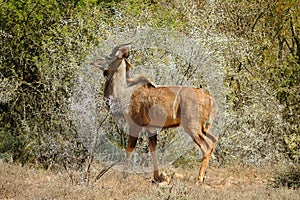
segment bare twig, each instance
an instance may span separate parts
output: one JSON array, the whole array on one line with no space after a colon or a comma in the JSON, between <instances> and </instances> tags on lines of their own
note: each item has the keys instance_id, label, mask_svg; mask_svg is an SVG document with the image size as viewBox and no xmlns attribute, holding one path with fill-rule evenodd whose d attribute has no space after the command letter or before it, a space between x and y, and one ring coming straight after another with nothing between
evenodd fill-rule
<instances>
[{"instance_id":1,"label":"bare twig","mask_svg":"<svg viewBox=\"0 0 300 200\"><path fill-rule=\"evenodd\" d=\"M97 130L97 134L95 135L92 147L90 151L90 154L88 164L86 171L86 178L89 183L90 171L90 169L94 159L94 151L95 145L99 131L101 127L108 117L110 115L106 115L104 119L100 122L98 127Z\"/></svg>"},{"instance_id":2,"label":"bare twig","mask_svg":"<svg viewBox=\"0 0 300 200\"><path fill-rule=\"evenodd\" d=\"M96 182L98 180L107 172L114 166L118 163L118 161L113 163L112 164L101 171L96 177L94 182Z\"/></svg>"}]
</instances>

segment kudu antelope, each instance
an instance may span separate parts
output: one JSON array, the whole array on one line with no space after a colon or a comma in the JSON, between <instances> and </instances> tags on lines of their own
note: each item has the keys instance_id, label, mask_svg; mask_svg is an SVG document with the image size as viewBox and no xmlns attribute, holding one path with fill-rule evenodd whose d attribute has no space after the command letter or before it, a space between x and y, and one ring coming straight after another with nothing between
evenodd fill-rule
<instances>
[{"instance_id":1,"label":"kudu antelope","mask_svg":"<svg viewBox=\"0 0 300 200\"><path fill-rule=\"evenodd\" d=\"M155 132L157 128L166 128L182 126L186 132L191 136L193 140L200 148L203 155L203 159L201 165L197 182L203 182L206 169L218 139L208 131L217 112L217 105L214 98L209 94L205 93L202 89L192 87L176 86L156 86L149 81L146 77L142 76L135 79L130 79L127 75L127 71L132 68L132 64L127 59L129 52L128 45L131 43L127 43L115 47L110 55L99 59L91 64L103 70L106 80L104 94L104 99L111 99L109 108L114 109L114 113L123 116L128 124L129 130L129 134L128 143L126 149L126 163L128 163L130 156L136 145L139 132L144 127L149 135L149 147L152 157L154 172L154 180L159 182L159 174L155 151L157 142L157 136Z\"/></svg>"}]
</instances>

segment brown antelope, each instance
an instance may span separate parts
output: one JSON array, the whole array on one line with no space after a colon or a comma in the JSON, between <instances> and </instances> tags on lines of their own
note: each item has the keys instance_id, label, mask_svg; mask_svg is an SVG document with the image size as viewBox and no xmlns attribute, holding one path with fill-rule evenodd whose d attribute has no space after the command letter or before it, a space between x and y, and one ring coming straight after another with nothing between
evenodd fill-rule
<instances>
[{"instance_id":1,"label":"brown antelope","mask_svg":"<svg viewBox=\"0 0 300 200\"><path fill-rule=\"evenodd\" d=\"M209 94L205 93L202 89L180 86L156 86L143 76L131 80L127 75L127 71L132 68L132 64L127 59L130 50L126 46L131 43L127 43L115 47L110 55L99 59L92 63L92 65L100 68L104 73L106 80L104 94L104 99L112 99L108 108L114 109L114 113L123 116L128 124L129 130L129 134L128 143L126 149L126 161L127 165L131 153L135 148L140 130L145 127L149 137L149 146L152 157L154 172L154 181L159 181L159 174L155 151L157 142L157 136L154 131L158 128L166 128L182 126L186 132L191 136L193 140L199 147L203 155L203 158L198 177L197 183L203 182L206 169L218 139L208 131L217 112L217 105L214 98Z\"/></svg>"}]
</instances>

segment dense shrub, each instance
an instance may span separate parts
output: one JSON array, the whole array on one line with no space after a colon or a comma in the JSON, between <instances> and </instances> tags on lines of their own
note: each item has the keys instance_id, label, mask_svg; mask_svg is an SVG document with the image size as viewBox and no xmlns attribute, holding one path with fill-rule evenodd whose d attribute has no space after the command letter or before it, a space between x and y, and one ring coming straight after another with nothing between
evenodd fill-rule
<instances>
[{"instance_id":1,"label":"dense shrub","mask_svg":"<svg viewBox=\"0 0 300 200\"><path fill-rule=\"evenodd\" d=\"M300 169L299 165L297 166L291 166L289 169L279 173L275 178L273 182L273 186L276 187L282 187L282 186L294 189L298 189L300 186L300 181L299 183L300 175Z\"/></svg>"}]
</instances>

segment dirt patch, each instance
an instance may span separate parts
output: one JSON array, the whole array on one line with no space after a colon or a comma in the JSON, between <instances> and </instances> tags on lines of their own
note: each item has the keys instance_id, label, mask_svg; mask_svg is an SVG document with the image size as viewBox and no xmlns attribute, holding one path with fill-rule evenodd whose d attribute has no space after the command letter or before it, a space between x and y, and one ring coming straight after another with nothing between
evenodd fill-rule
<instances>
[{"instance_id":1,"label":"dirt patch","mask_svg":"<svg viewBox=\"0 0 300 200\"><path fill-rule=\"evenodd\" d=\"M224 168L220 168L211 166L208 171L205 183L197 186L195 180L197 169L191 169L171 168L165 169L164 174L170 178L168 182L157 184L151 183L151 174L129 174L125 179L122 172L111 169L96 182L91 181L89 184L83 183L80 184L72 182L68 174L34 169L17 165L4 163L0 161L0 199L140 199L239 199L299 199L300 191L289 189L285 187L279 188L274 188L269 185L275 172L274 168L244 167L240 165L234 165ZM95 177L102 167L97 168L93 168L91 177Z\"/></svg>"}]
</instances>

